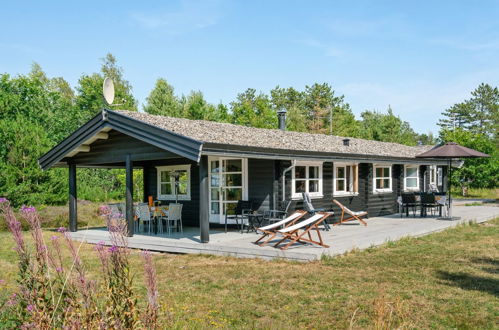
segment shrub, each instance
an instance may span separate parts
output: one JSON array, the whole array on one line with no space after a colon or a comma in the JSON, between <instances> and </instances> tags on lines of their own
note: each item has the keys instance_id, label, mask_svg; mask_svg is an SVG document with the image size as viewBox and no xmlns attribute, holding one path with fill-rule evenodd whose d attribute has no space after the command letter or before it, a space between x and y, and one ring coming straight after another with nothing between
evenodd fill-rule
<instances>
[{"instance_id":1,"label":"shrub","mask_svg":"<svg viewBox=\"0 0 499 330\"><path fill-rule=\"evenodd\" d=\"M34 207L22 207L20 213L25 222L29 224L30 232L35 247L30 249L26 243L21 223L14 213L8 201L3 198L0 202L0 210L14 239L19 262L18 285L16 292L11 293L0 291L0 323L12 328L99 328L130 329L141 328L156 329L159 307L157 302L156 275L151 256L147 253L144 254L144 268L147 291L147 301L143 309L139 308L138 297L133 288L133 277L130 266L125 222L105 210L109 228L112 247L106 247L101 242L95 248L101 262L103 276L101 283L88 279L86 268L79 255L79 246L75 245L66 229L61 227L56 235L51 236L50 245L45 242L38 213ZM69 263L63 256L63 249L68 249L70 256Z\"/></svg>"}]
</instances>

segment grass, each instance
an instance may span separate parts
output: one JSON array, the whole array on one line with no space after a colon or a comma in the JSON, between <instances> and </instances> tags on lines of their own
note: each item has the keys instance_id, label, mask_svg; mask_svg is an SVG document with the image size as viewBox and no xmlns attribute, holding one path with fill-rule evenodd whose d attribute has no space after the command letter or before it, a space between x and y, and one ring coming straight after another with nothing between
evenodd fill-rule
<instances>
[{"instance_id":1,"label":"grass","mask_svg":"<svg viewBox=\"0 0 499 330\"><path fill-rule=\"evenodd\" d=\"M43 228L57 228L62 226L66 227L69 220L69 210L67 205L55 206L50 206L42 205L37 207ZM98 208L101 204L83 200L78 202L78 228L105 226L104 219L98 215ZM0 231L7 231L6 222L0 214ZM28 225L23 219L21 222L24 229L28 229ZM21 220L22 216L17 218Z\"/></svg>"},{"instance_id":2,"label":"grass","mask_svg":"<svg viewBox=\"0 0 499 330\"><path fill-rule=\"evenodd\" d=\"M468 224L419 238L409 238L361 251L355 251L336 258L324 258L318 262L303 263L195 255L156 254L154 259L157 271L164 327L183 328L341 328L499 328L499 218L482 224ZM6 232L1 232L0 260L1 278L6 280L5 287L12 288L15 284L17 262L12 240ZM99 277L99 263L90 245L82 245L81 255L95 278ZM142 282L142 264L137 252L133 252L132 260L136 275L136 289L145 292ZM52 233L46 231L47 239Z\"/></svg>"},{"instance_id":3,"label":"grass","mask_svg":"<svg viewBox=\"0 0 499 330\"><path fill-rule=\"evenodd\" d=\"M481 199L490 199L499 200L499 188L487 189L489 188L469 188L467 196L465 197L462 196L462 192L460 188L453 187L452 190L452 194L453 198L458 199L476 198Z\"/></svg>"}]
</instances>

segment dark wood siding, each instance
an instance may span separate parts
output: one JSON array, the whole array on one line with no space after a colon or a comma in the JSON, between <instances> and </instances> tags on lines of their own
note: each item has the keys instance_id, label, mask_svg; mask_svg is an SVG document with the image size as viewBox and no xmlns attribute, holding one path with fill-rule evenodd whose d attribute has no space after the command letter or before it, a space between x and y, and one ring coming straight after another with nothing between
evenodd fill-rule
<instances>
[{"instance_id":1,"label":"dark wood siding","mask_svg":"<svg viewBox=\"0 0 499 330\"><path fill-rule=\"evenodd\" d=\"M72 159L76 164L106 164L123 163L124 165L126 155L131 153L133 162L157 159L175 158L179 156L149 144L141 141L119 132L113 130L108 133L108 139L96 141L90 145L90 152L81 152L75 155Z\"/></svg>"},{"instance_id":2,"label":"dark wood siding","mask_svg":"<svg viewBox=\"0 0 499 330\"><path fill-rule=\"evenodd\" d=\"M370 216L376 216L392 214L397 212L398 210L396 199L397 199L397 194L400 189L401 185L401 177L403 170L403 165L392 165L392 192L382 193L375 193L373 187L373 165L369 163L368 190L369 195L368 200L367 210Z\"/></svg>"},{"instance_id":3,"label":"dark wood siding","mask_svg":"<svg viewBox=\"0 0 499 330\"><path fill-rule=\"evenodd\" d=\"M253 204L253 208L261 211L271 209L274 207L274 198L273 194L274 180L274 160L254 159L248 159L248 198Z\"/></svg>"},{"instance_id":4,"label":"dark wood siding","mask_svg":"<svg viewBox=\"0 0 499 330\"><path fill-rule=\"evenodd\" d=\"M179 200L179 203L183 204L182 217L184 225L199 226L199 168L197 163L183 158L177 158L179 159L159 160L149 162L143 166L148 168L146 172L148 176L147 181L149 184L146 188L146 196L152 195L155 201L157 198L157 166L180 165L191 164L191 176L190 180L191 188L191 200L187 201ZM160 203L166 205L176 201L165 200Z\"/></svg>"}]
</instances>

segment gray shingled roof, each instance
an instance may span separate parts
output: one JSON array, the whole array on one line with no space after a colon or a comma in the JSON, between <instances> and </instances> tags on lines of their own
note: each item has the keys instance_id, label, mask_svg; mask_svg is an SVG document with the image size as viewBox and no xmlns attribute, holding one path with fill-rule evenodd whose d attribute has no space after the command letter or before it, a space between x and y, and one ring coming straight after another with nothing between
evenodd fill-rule
<instances>
[{"instance_id":1,"label":"gray shingled roof","mask_svg":"<svg viewBox=\"0 0 499 330\"><path fill-rule=\"evenodd\" d=\"M354 138L350 138L350 146L343 146L344 137L307 133L248 127L239 125L200 120L192 120L181 118L176 118L121 110L116 112L157 127L206 143L212 143L239 146L304 151L352 154L401 158L412 158L421 153L429 150L434 146L420 146L414 147L393 143L383 142Z\"/></svg>"}]
</instances>

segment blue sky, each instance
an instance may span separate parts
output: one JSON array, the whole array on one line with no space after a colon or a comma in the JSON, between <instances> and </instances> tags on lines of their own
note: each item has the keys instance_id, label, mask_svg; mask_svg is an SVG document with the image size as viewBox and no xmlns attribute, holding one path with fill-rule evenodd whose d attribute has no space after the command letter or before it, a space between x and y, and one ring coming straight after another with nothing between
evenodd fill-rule
<instances>
[{"instance_id":1,"label":"blue sky","mask_svg":"<svg viewBox=\"0 0 499 330\"><path fill-rule=\"evenodd\" d=\"M63 76L74 86L81 74L98 71L101 58L109 51L116 56L133 88L134 95L143 103L158 77L166 78L180 94L201 89L208 101L228 103L248 87L267 92L277 85L300 89L315 82L327 82L350 103L356 116L366 109L386 110L388 105L419 132L437 131L436 122L444 108L469 97L469 93L481 82L499 86L499 1L326 1L221 1L81 1L77 4L66 1L12 1L0 5L0 72L15 74L28 72L32 61L37 61L50 76Z\"/></svg>"}]
</instances>

